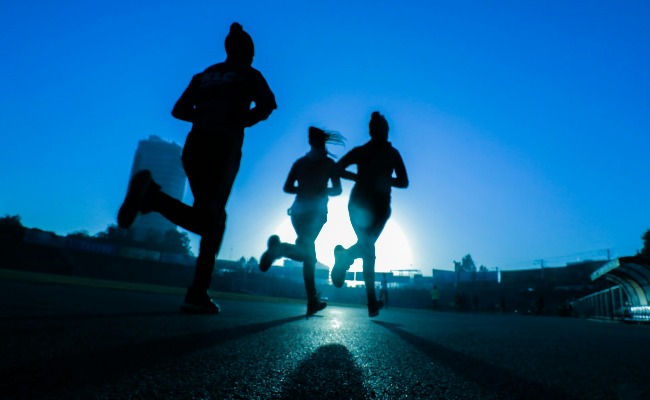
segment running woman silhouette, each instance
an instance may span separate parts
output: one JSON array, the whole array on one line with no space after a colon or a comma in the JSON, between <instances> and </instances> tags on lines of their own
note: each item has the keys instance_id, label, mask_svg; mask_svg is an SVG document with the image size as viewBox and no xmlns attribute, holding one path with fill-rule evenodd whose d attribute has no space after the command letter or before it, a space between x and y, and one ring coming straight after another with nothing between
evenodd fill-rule
<instances>
[{"instance_id":1,"label":"running woman silhouette","mask_svg":"<svg viewBox=\"0 0 650 400\"><path fill-rule=\"evenodd\" d=\"M369 127L370 141L363 145L354 148L337 162L337 171L342 178L355 181L348 204L350 221L357 237L357 242L347 250L341 245L337 245L334 250L335 264L331 272L331 278L334 286L341 287L345 280L346 272L357 257L363 259L363 272L368 302L368 312L370 317L376 317L384 303L376 298L375 281L375 244L391 214L391 187L408 188L409 182L405 166L400 154L388 140L389 126L384 116L375 110L371 116ZM350 165L356 165L357 173L346 170Z\"/></svg>"},{"instance_id":2,"label":"running woman silhouette","mask_svg":"<svg viewBox=\"0 0 650 400\"><path fill-rule=\"evenodd\" d=\"M327 221L328 203L328 196L339 196L342 191L340 178L335 172L335 162L328 151L326 145L328 143L344 145L344 138L339 133L324 130L314 127L308 127L308 140L311 147L310 151L294 163L285 182L283 190L287 193L296 195L294 202L288 211L295 231L297 235L296 244L282 243L277 235L272 235L268 240L267 249L262 255L259 266L261 271L266 272L274 261L279 258L284 257L303 262L303 275L307 298L307 315L312 315L325 308L327 304L318 297L315 282L315 268L317 260L315 246L315 242L322 228Z\"/></svg>"},{"instance_id":3,"label":"running woman silhouette","mask_svg":"<svg viewBox=\"0 0 650 400\"><path fill-rule=\"evenodd\" d=\"M131 179L126 196L118 214L118 225L122 228L129 228L140 213L158 212L175 224L201 236L193 283L189 286L181 310L186 312L207 313L217 313L221 310L208 294L216 257L221 246L226 224L226 204L240 166L244 129L268 118L272 111L277 108L274 96L262 74L251 66L254 55L254 43L239 23L233 23L225 40L226 60L211 66L195 75L172 109L172 117L192 123L192 127L187 136L182 154L182 161L194 198L193 206L187 205L163 192L148 170L139 171Z\"/></svg>"}]
</instances>

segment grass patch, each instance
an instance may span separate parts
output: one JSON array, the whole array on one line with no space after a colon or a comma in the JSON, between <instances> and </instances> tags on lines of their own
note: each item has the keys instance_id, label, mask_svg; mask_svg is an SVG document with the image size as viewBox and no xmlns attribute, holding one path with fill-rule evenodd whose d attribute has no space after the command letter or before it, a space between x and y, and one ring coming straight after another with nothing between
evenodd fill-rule
<instances>
[{"instance_id":1,"label":"grass patch","mask_svg":"<svg viewBox=\"0 0 650 400\"><path fill-rule=\"evenodd\" d=\"M17 270L0 269L0 280L5 280L25 282L49 284L60 284L102 288L118 290L134 291L161 294L185 295L186 289L187 288L159 285L127 282L63 275ZM224 299L254 301L290 303L304 303L304 300L271 297L241 293L221 292L211 291L209 291L211 296L217 299Z\"/></svg>"}]
</instances>

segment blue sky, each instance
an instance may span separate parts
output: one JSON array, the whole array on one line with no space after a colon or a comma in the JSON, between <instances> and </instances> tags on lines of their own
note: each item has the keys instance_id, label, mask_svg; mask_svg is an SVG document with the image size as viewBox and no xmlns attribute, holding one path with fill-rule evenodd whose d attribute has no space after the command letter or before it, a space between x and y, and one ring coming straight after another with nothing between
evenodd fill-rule
<instances>
[{"instance_id":1,"label":"blue sky","mask_svg":"<svg viewBox=\"0 0 650 400\"><path fill-rule=\"evenodd\" d=\"M72 1L28 1L4 3L0 15L0 109L1 154L0 161L0 214L21 215L24 225L64 234L84 229L94 235L113 222L124 194L136 143L152 134L182 144L190 125L172 118L169 111L195 72L224 59L223 41L231 23L238 20L251 35L257 48L253 65L263 73L276 96L279 107L268 120L247 131L242 166L228 206L229 220L221 258L260 256L267 238L286 218L285 211L293 199L280 191L292 162L307 151L306 130L312 124L341 132L348 140L348 149L367 140L367 122L373 109L385 113L391 126L390 139L403 155L411 180L410 189L393 191L393 218L407 237L412 256L408 263L428 274L431 268L449 269L468 252L479 265L508 268L544 259L611 249L615 255L629 255L642 247L641 236L650 226L650 192L648 160L650 117L650 4L644 1L550 1L268 2L160 1L118 2ZM332 147L341 156L344 149Z\"/></svg>"}]
</instances>

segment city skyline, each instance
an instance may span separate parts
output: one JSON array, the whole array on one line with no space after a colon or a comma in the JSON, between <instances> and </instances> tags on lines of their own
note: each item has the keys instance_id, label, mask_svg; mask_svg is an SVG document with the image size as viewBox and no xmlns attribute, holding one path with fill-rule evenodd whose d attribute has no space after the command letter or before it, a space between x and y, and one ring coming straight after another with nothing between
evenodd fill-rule
<instances>
[{"instance_id":1,"label":"city skyline","mask_svg":"<svg viewBox=\"0 0 650 400\"><path fill-rule=\"evenodd\" d=\"M474 0L454 3L417 1L397 6L369 2L314 4L287 2L285 7L251 1L236 4L145 2L104 9L99 3L33 1L6 5L1 20L3 62L0 66L3 155L0 159L0 215L21 215L24 225L63 234L84 230L94 234L115 223L137 141L153 134L182 145L190 125L172 118L169 111L194 73L224 59L223 41L232 21L241 22L256 44L254 67L262 71L277 98L278 108L269 119L246 131L241 169L228 205L226 236L219 258L260 257L268 238L287 222L286 210L294 199L281 189L292 162L308 150L307 127L313 125L339 131L349 140L346 148L330 147L337 157L368 140L367 126L371 111L380 110L390 122L389 140L401 151L412 183L408 189L393 191L392 218L408 244L412 266L426 273L433 268L453 269L453 262L470 253L477 264L493 268L582 254L629 255L642 248L641 236L650 226L649 188L646 163L649 146L650 40L650 6L642 1L582 3L508 1L487 5ZM332 216L325 229L347 229L345 216ZM345 214L344 198L332 199L331 208ZM344 196L350 192L350 182L344 182Z\"/></svg>"}]
</instances>

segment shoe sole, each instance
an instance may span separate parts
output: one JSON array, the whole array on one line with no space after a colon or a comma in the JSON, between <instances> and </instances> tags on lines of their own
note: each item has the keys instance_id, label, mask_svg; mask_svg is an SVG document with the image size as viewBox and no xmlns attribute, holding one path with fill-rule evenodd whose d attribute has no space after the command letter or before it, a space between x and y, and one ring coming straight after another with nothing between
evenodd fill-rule
<instances>
[{"instance_id":1,"label":"shoe sole","mask_svg":"<svg viewBox=\"0 0 650 400\"><path fill-rule=\"evenodd\" d=\"M320 311L324 310L327 306L327 304L326 303L323 307L316 310L308 310L306 314L307 316L311 316L315 314Z\"/></svg>"},{"instance_id":2,"label":"shoe sole","mask_svg":"<svg viewBox=\"0 0 650 400\"><path fill-rule=\"evenodd\" d=\"M269 270L275 260L281 257L278 245L279 246L281 245L281 241L277 235L272 235L267 242L267 250L263 254L260 259L259 268L261 272L265 272Z\"/></svg>"},{"instance_id":3,"label":"shoe sole","mask_svg":"<svg viewBox=\"0 0 650 400\"><path fill-rule=\"evenodd\" d=\"M332 282L335 287L340 288L342 287L345 281L345 277L347 270L335 265L331 273L331 278Z\"/></svg>"},{"instance_id":4,"label":"shoe sole","mask_svg":"<svg viewBox=\"0 0 650 400\"><path fill-rule=\"evenodd\" d=\"M123 203L118 213L117 220L119 228L128 229L133 224L139 211L140 206L144 200L144 198L153 181L150 171L144 170L135 174L132 178Z\"/></svg>"},{"instance_id":5,"label":"shoe sole","mask_svg":"<svg viewBox=\"0 0 650 400\"><path fill-rule=\"evenodd\" d=\"M273 261L269 254L265 252L260 259L259 268L261 272L265 272L269 270L271 266Z\"/></svg>"},{"instance_id":6,"label":"shoe sole","mask_svg":"<svg viewBox=\"0 0 650 400\"><path fill-rule=\"evenodd\" d=\"M344 265L342 258L344 254L345 250L341 245L337 245L334 250L335 264L331 272L331 279L334 286L338 288L342 287L345 281L346 273L350 265Z\"/></svg>"},{"instance_id":7,"label":"shoe sole","mask_svg":"<svg viewBox=\"0 0 650 400\"><path fill-rule=\"evenodd\" d=\"M378 316L380 312L385 306L383 303L384 302L378 302L378 306L375 310L371 311L369 309L368 314L371 319L372 318Z\"/></svg>"}]
</instances>

